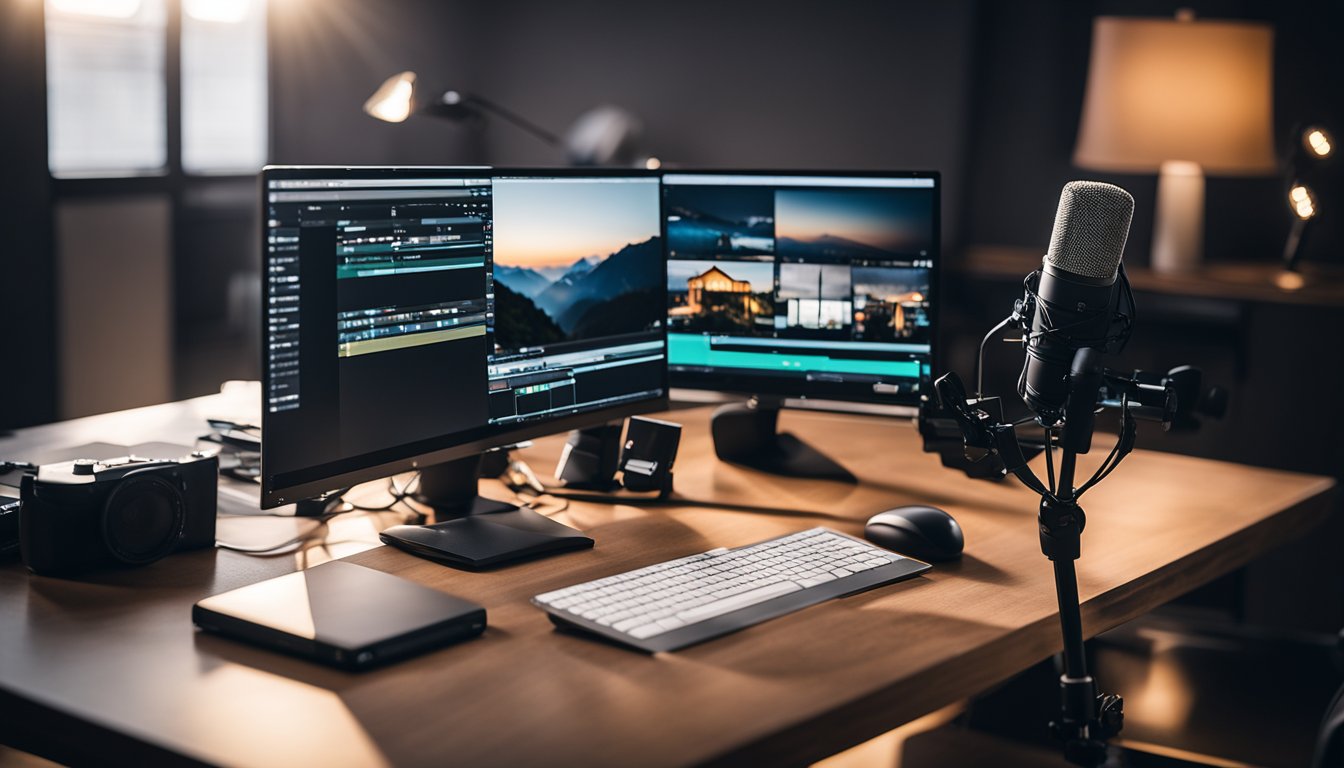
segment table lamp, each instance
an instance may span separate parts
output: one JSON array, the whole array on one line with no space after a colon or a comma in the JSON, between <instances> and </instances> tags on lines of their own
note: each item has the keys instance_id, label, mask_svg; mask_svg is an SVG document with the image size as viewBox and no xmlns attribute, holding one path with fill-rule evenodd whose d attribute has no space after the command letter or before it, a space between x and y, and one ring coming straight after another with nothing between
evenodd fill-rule
<instances>
[{"instance_id":1,"label":"table lamp","mask_svg":"<svg viewBox=\"0 0 1344 768\"><path fill-rule=\"evenodd\" d=\"M1267 23L1195 20L1192 12L1180 11L1174 19L1102 17L1095 19L1089 71L1074 163L1081 168L1120 173L1159 173L1151 265L1158 272L1182 272L1199 266L1203 235L1204 175L1267 175L1276 172L1271 123L1273 30Z\"/></svg>"}]
</instances>

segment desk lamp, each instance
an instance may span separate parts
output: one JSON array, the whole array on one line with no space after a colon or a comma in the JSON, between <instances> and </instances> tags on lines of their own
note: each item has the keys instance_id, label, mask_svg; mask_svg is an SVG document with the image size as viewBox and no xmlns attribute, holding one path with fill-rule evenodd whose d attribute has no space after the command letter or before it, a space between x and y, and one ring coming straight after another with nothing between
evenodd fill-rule
<instances>
[{"instance_id":1,"label":"desk lamp","mask_svg":"<svg viewBox=\"0 0 1344 768\"><path fill-rule=\"evenodd\" d=\"M491 115L503 119L548 145L563 150L571 164L582 166L613 165L637 165L656 170L660 161L640 152L642 126L639 119L617 106L602 106L584 112L562 137L484 97L450 89L434 99L423 102L417 98L417 75L409 70L388 78L364 104L363 112L385 122L400 123L417 113L458 121Z\"/></svg>"},{"instance_id":2,"label":"desk lamp","mask_svg":"<svg viewBox=\"0 0 1344 768\"><path fill-rule=\"evenodd\" d=\"M1151 263L1156 272L1190 271L1199 265L1203 245L1204 175L1271 175L1276 169L1271 127L1273 30L1267 24L1235 21L1196 21L1192 12L1182 9L1174 19L1099 17L1095 20L1091 58L1074 163L1082 168L1119 173L1159 172Z\"/></svg>"}]
</instances>

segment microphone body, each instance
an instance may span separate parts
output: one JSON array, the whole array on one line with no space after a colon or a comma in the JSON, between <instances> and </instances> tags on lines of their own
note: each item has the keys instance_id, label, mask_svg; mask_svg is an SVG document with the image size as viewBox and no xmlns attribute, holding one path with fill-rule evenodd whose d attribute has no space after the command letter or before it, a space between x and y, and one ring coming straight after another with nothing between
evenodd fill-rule
<instances>
[{"instance_id":1,"label":"microphone body","mask_svg":"<svg viewBox=\"0 0 1344 768\"><path fill-rule=\"evenodd\" d=\"M1108 335L1115 304L1115 275L1108 280L1072 274L1045 263L1036 288L1036 302L1019 393L1029 407L1048 424L1057 421L1062 412L1069 393L1069 377L1075 352L1084 347L1102 348Z\"/></svg>"},{"instance_id":2,"label":"microphone body","mask_svg":"<svg viewBox=\"0 0 1344 768\"><path fill-rule=\"evenodd\" d=\"M1034 286L1035 300L1018 393L1043 425L1054 425L1063 416L1069 392L1069 377L1075 353L1082 348L1106 349L1118 297L1115 290L1118 271L1133 212L1133 198L1122 188L1101 182L1073 181L1063 187L1049 248Z\"/></svg>"}]
</instances>

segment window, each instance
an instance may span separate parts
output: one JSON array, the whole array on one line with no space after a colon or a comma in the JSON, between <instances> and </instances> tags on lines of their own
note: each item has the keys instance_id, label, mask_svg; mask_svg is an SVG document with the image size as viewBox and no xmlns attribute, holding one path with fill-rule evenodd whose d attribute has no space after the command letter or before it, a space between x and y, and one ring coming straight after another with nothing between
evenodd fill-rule
<instances>
[{"instance_id":1,"label":"window","mask_svg":"<svg viewBox=\"0 0 1344 768\"><path fill-rule=\"evenodd\" d=\"M265 9L263 0L183 0L181 52L182 66L182 166L189 173L257 172L266 162L267 124Z\"/></svg>"},{"instance_id":2,"label":"window","mask_svg":"<svg viewBox=\"0 0 1344 768\"><path fill-rule=\"evenodd\" d=\"M164 0L47 0L46 7L49 167L55 176L130 175L161 171L167 165L165 82L166 18Z\"/></svg>"},{"instance_id":3,"label":"window","mask_svg":"<svg viewBox=\"0 0 1344 768\"><path fill-rule=\"evenodd\" d=\"M195 174L254 173L265 163L267 139L265 0L46 0L49 166L54 177L115 177L165 173L175 167ZM172 34L180 34L180 101L169 98L168 43ZM168 157L169 133L173 120L180 120L181 157ZM180 29L170 29L171 11L179 11Z\"/></svg>"}]
</instances>

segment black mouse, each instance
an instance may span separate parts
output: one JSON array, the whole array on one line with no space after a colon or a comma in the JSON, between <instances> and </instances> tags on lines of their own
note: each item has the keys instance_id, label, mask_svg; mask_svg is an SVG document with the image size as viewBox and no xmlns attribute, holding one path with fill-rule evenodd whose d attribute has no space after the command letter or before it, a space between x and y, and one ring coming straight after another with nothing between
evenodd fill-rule
<instances>
[{"instance_id":1,"label":"black mouse","mask_svg":"<svg viewBox=\"0 0 1344 768\"><path fill-rule=\"evenodd\" d=\"M865 527L865 538L877 545L914 558L931 562L952 560L960 557L964 546L964 537L960 526L952 516L943 510L931 506L914 505L895 508L875 515L868 520Z\"/></svg>"}]
</instances>

